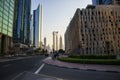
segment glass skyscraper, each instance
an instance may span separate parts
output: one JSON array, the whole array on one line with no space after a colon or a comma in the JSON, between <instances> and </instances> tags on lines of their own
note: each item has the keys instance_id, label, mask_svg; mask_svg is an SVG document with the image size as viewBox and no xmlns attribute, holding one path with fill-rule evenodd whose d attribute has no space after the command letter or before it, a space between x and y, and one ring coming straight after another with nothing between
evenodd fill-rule
<instances>
[{"instance_id":1,"label":"glass skyscraper","mask_svg":"<svg viewBox=\"0 0 120 80\"><path fill-rule=\"evenodd\" d=\"M33 36L33 46L37 48L41 47L40 46L41 41L42 29L42 25L41 27L42 23L42 15L41 17L42 11L41 13L42 9L41 11L42 7L42 4L41 6L39 5L37 9L33 11L33 25L34 29Z\"/></svg>"},{"instance_id":2,"label":"glass skyscraper","mask_svg":"<svg viewBox=\"0 0 120 80\"><path fill-rule=\"evenodd\" d=\"M30 33L30 18L31 14L30 16L31 4L31 0L16 0L15 3L15 17L14 21L15 19L14 23L13 38L14 43L23 43L21 44L29 45L30 41L30 37L29 39Z\"/></svg>"},{"instance_id":3,"label":"glass skyscraper","mask_svg":"<svg viewBox=\"0 0 120 80\"><path fill-rule=\"evenodd\" d=\"M107 4L105 5L113 4L114 0L92 0L93 5L98 5Z\"/></svg>"},{"instance_id":4,"label":"glass skyscraper","mask_svg":"<svg viewBox=\"0 0 120 80\"><path fill-rule=\"evenodd\" d=\"M9 48L12 44L13 26L14 12L14 0L0 0L0 53L7 53L7 52Z\"/></svg>"}]
</instances>

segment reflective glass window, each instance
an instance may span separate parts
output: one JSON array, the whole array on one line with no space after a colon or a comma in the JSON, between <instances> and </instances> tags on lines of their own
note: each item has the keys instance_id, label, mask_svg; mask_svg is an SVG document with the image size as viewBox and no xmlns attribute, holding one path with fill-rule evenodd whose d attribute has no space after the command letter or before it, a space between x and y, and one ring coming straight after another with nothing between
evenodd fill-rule
<instances>
[{"instance_id":1,"label":"reflective glass window","mask_svg":"<svg viewBox=\"0 0 120 80\"><path fill-rule=\"evenodd\" d=\"M2 12L0 10L0 15L2 18Z\"/></svg>"},{"instance_id":2,"label":"reflective glass window","mask_svg":"<svg viewBox=\"0 0 120 80\"><path fill-rule=\"evenodd\" d=\"M12 32L12 27L11 29L9 26L8 31Z\"/></svg>"},{"instance_id":3,"label":"reflective glass window","mask_svg":"<svg viewBox=\"0 0 120 80\"><path fill-rule=\"evenodd\" d=\"M9 7L8 7L4 5L4 9L8 12L9 11Z\"/></svg>"},{"instance_id":4,"label":"reflective glass window","mask_svg":"<svg viewBox=\"0 0 120 80\"><path fill-rule=\"evenodd\" d=\"M8 21L4 19L3 18L3 23L7 25L8 23Z\"/></svg>"},{"instance_id":5,"label":"reflective glass window","mask_svg":"<svg viewBox=\"0 0 120 80\"><path fill-rule=\"evenodd\" d=\"M13 15L9 15L9 17L12 21L13 19Z\"/></svg>"},{"instance_id":6,"label":"reflective glass window","mask_svg":"<svg viewBox=\"0 0 120 80\"><path fill-rule=\"evenodd\" d=\"M9 10L14 11L14 8L12 7L9 8L11 9Z\"/></svg>"},{"instance_id":7,"label":"reflective glass window","mask_svg":"<svg viewBox=\"0 0 120 80\"><path fill-rule=\"evenodd\" d=\"M4 16L5 15L9 12L5 10L3 12Z\"/></svg>"},{"instance_id":8,"label":"reflective glass window","mask_svg":"<svg viewBox=\"0 0 120 80\"><path fill-rule=\"evenodd\" d=\"M7 0L8 4L10 0Z\"/></svg>"},{"instance_id":9,"label":"reflective glass window","mask_svg":"<svg viewBox=\"0 0 120 80\"><path fill-rule=\"evenodd\" d=\"M9 23L13 24L13 20L11 19L9 19Z\"/></svg>"},{"instance_id":10,"label":"reflective glass window","mask_svg":"<svg viewBox=\"0 0 120 80\"><path fill-rule=\"evenodd\" d=\"M14 7L14 5L11 1L10 3L10 6L13 7Z\"/></svg>"},{"instance_id":11,"label":"reflective glass window","mask_svg":"<svg viewBox=\"0 0 120 80\"><path fill-rule=\"evenodd\" d=\"M9 6L9 3L5 0L4 5L5 6Z\"/></svg>"},{"instance_id":12,"label":"reflective glass window","mask_svg":"<svg viewBox=\"0 0 120 80\"><path fill-rule=\"evenodd\" d=\"M7 35L7 30L3 29L2 28L2 33Z\"/></svg>"},{"instance_id":13,"label":"reflective glass window","mask_svg":"<svg viewBox=\"0 0 120 80\"><path fill-rule=\"evenodd\" d=\"M0 22L2 22L2 17L0 17Z\"/></svg>"},{"instance_id":14,"label":"reflective glass window","mask_svg":"<svg viewBox=\"0 0 120 80\"><path fill-rule=\"evenodd\" d=\"M0 22L0 27L2 27L2 22Z\"/></svg>"},{"instance_id":15,"label":"reflective glass window","mask_svg":"<svg viewBox=\"0 0 120 80\"><path fill-rule=\"evenodd\" d=\"M0 27L2 27L2 22L0 22Z\"/></svg>"},{"instance_id":16,"label":"reflective glass window","mask_svg":"<svg viewBox=\"0 0 120 80\"><path fill-rule=\"evenodd\" d=\"M7 25L5 24L3 24L3 29L6 29L7 31Z\"/></svg>"},{"instance_id":17,"label":"reflective glass window","mask_svg":"<svg viewBox=\"0 0 120 80\"><path fill-rule=\"evenodd\" d=\"M12 17L13 17L13 12L11 11L9 11Z\"/></svg>"},{"instance_id":18,"label":"reflective glass window","mask_svg":"<svg viewBox=\"0 0 120 80\"><path fill-rule=\"evenodd\" d=\"M14 0L9 0L13 3L11 4L14 4Z\"/></svg>"},{"instance_id":19,"label":"reflective glass window","mask_svg":"<svg viewBox=\"0 0 120 80\"><path fill-rule=\"evenodd\" d=\"M0 7L3 7L3 2L0 0Z\"/></svg>"},{"instance_id":20,"label":"reflective glass window","mask_svg":"<svg viewBox=\"0 0 120 80\"><path fill-rule=\"evenodd\" d=\"M0 33L1 31L1 26L0 28Z\"/></svg>"},{"instance_id":21,"label":"reflective glass window","mask_svg":"<svg viewBox=\"0 0 120 80\"><path fill-rule=\"evenodd\" d=\"M3 7L0 7L0 11L3 11Z\"/></svg>"},{"instance_id":22,"label":"reflective glass window","mask_svg":"<svg viewBox=\"0 0 120 80\"><path fill-rule=\"evenodd\" d=\"M13 28L12 27L14 26L10 23L9 22L9 27Z\"/></svg>"},{"instance_id":23,"label":"reflective glass window","mask_svg":"<svg viewBox=\"0 0 120 80\"><path fill-rule=\"evenodd\" d=\"M8 36L12 36L12 32L9 32L8 30Z\"/></svg>"},{"instance_id":24,"label":"reflective glass window","mask_svg":"<svg viewBox=\"0 0 120 80\"><path fill-rule=\"evenodd\" d=\"M8 20L8 15L7 17L4 13L3 18L6 20Z\"/></svg>"}]
</instances>

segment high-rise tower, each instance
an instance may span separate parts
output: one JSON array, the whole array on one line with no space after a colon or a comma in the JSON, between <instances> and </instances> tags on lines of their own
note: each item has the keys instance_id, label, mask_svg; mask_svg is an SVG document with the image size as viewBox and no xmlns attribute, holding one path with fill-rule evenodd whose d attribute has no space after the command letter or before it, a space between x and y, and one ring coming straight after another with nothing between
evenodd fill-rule
<instances>
[{"instance_id":1,"label":"high-rise tower","mask_svg":"<svg viewBox=\"0 0 120 80\"><path fill-rule=\"evenodd\" d=\"M14 20L13 35L13 39L14 43L21 43L27 45L31 44L30 43L30 38L29 40L30 36L29 37L30 33L30 20L31 16L30 18L31 14L30 16L31 4L31 0L15 0L15 10L14 17L15 15Z\"/></svg>"},{"instance_id":2,"label":"high-rise tower","mask_svg":"<svg viewBox=\"0 0 120 80\"><path fill-rule=\"evenodd\" d=\"M40 48L42 48L42 17L43 19L42 12L42 3L40 6Z\"/></svg>"},{"instance_id":3,"label":"high-rise tower","mask_svg":"<svg viewBox=\"0 0 120 80\"><path fill-rule=\"evenodd\" d=\"M10 49L8 48L12 46L13 29L13 26L14 22L13 24L14 14L14 9L15 5L14 7L15 0L0 0L0 55L4 53L9 53L7 51Z\"/></svg>"},{"instance_id":4,"label":"high-rise tower","mask_svg":"<svg viewBox=\"0 0 120 80\"><path fill-rule=\"evenodd\" d=\"M44 39L44 48L46 51L46 46L47 42L46 44L47 40L46 42L46 36Z\"/></svg>"},{"instance_id":5,"label":"high-rise tower","mask_svg":"<svg viewBox=\"0 0 120 80\"><path fill-rule=\"evenodd\" d=\"M93 5L120 5L120 0L92 0Z\"/></svg>"},{"instance_id":6,"label":"high-rise tower","mask_svg":"<svg viewBox=\"0 0 120 80\"><path fill-rule=\"evenodd\" d=\"M60 49L63 49L62 37L61 35L60 37L60 42L59 46L60 44Z\"/></svg>"},{"instance_id":7,"label":"high-rise tower","mask_svg":"<svg viewBox=\"0 0 120 80\"><path fill-rule=\"evenodd\" d=\"M57 50L56 49L56 32L54 30L53 35L53 51Z\"/></svg>"},{"instance_id":8,"label":"high-rise tower","mask_svg":"<svg viewBox=\"0 0 120 80\"><path fill-rule=\"evenodd\" d=\"M53 34L53 51L57 51L58 49L58 31L54 31Z\"/></svg>"},{"instance_id":9,"label":"high-rise tower","mask_svg":"<svg viewBox=\"0 0 120 80\"><path fill-rule=\"evenodd\" d=\"M34 9L33 16L33 23L34 31L33 34L34 32L33 45L37 48L42 48L42 5L39 5L37 9L35 11Z\"/></svg>"}]
</instances>

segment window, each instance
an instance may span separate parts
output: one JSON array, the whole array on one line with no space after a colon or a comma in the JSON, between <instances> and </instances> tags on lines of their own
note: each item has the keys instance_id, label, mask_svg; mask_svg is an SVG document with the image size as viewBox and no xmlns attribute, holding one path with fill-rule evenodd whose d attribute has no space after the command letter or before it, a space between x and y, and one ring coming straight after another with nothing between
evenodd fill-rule
<instances>
[{"instance_id":1,"label":"window","mask_svg":"<svg viewBox=\"0 0 120 80\"><path fill-rule=\"evenodd\" d=\"M13 3L11 4L14 4L14 0L9 0Z\"/></svg>"},{"instance_id":2,"label":"window","mask_svg":"<svg viewBox=\"0 0 120 80\"><path fill-rule=\"evenodd\" d=\"M12 36L12 32L9 32L8 30L8 36Z\"/></svg>"},{"instance_id":3,"label":"window","mask_svg":"<svg viewBox=\"0 0 120 80\"><path fill-rule=\"evenodd\" d=\"M8 12L12 15L10 16L13 16L13 12L11 11Z\"/></svg>"},{"instance_id":4,"label":"window","mask_svg":"<svg viewBox=\"0 0 120 80\"><path fill-rule=\"evenodd\" d=\"M6 29L7 31L7 25L5 24L3 24L3 29Z\"/></svg>"},{"instance_id":5,"label":"window","mask_svg":"<svg viewBox=\"0 0 120 80\"><path fill-rule=\"evenodd\" d=\"M12 21L13 20L13 16L11 15L9 15L9 17ZM11 23L12 23L12 22L11 21Z\"/></svg>"},{"instance_id":6,"label":"window","mask_svg":"<svg viewBox=\"0 0 120 80\"><path fill-rule=\"evenodd\" d=\"M13 11L14 11L13 7L10 7L10 10Z\"/></svg>"},{"instance_id":7,"label":"window","mask_svg":"<svg viewBox=\"0 0 120 80\"><path fill-rule=\"evenodd\" d=\"M2 22L2 17L0 17L0 22Z\"/></svg>"},{"instance_id":8,"label":"window","mask_svg":"<svg viewBox=\"0 0 120 80\"><path fill-rule=\"evenodd\" d=\"M10 6L13 7L14 7L14 5L11 1L10 3Z\"/></svg>"},{"instance_id":9,"label":"window","mask_svg":"<svg viewBox=\"0 0 120 80\"><path fill-rule=\"evenodd\" d=\"M9 27L8 30L10 32L12 32L12 28Z\"/></svg>"},{"instance_id":10,"label":"window","mask_svg":"<svg viewBox=\"0 0 120 80\"><path fill-rule=\"evenodd\" d=\"M2 28L2 33L7 35L7 30L3 29Z\"/></svg>"},{"instance_id":11,"label":"window","mask_svg":"<svg viewBox=\"0 0 120 80\"><path fill-rule=\"evenodd\" d=\"M1 26L0 28L0 33L1 31Z\"/></svg>"},{"instance_id":12,"label":"window","mask_svg":"<svg viewBox=\"0 0 120 80\"><path fill-rule=\"evenodd\" d=\"M8 21L4 19L3 22L3 23L7 25L8 23Z\"/></svg>"},{"instance_id":13,"label":"window","mask_svg":"<svg viewBox=\"0 0 120 80\"><path fill-rule=\"evenodd\" d=\"M13 28L12 27L14 26L10 23L9 22L9 27Z\"/></svg>"},{"instance_id":14,"label":"window","mask_svg":"<svg viewBox=\"0 0 120 80\"><path fill-rule=\"evenodd\" d=\"M8 7L4 5L4 9L7 11L9 11L9 7Z\"/></svg>"},{"instance_id":15,"label":"window","mask_svg":"<svg viewBox=\"0 0 120 80\"><path fill-rule=\"evenodd\" d=\"M0 7L3 7L3 2L0 1Z\"/></svg>"},{"instance_id":16,"label":"window","mask_svg":"<svg viewBox=\"0 0 120 80\"><path fill-rule=\"evenodd\" d=\"M2 22L0 22L0 27L2 27Z\"/></svg>"},{"instance_id":17,"label":"window","mask_svg":"<svg viewBox=\"0 0 120 80\"><path fill-rule=\"evenodd\" d=\"M0 7L0 12L4 11L3 10L3 7Z\"/></svg>"},{"instance_id":18,"label":"window","mask_svg":"<svg viewBox=\"0 0 120 80\"><path fill-rule=\"evenodd\" d=\"M8 16L4 14L3 17L5 20L8 20Z\"/></svg>"}]
</instances>

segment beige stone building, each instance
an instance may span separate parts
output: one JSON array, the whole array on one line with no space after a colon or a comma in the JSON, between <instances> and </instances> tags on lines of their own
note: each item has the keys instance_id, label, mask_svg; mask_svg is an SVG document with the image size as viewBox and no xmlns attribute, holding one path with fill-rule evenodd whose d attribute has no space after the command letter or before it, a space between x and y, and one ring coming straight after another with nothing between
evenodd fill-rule
<instances>
[{"instance_id":1,"label":"beige stone building","mask_svg":"<svg viewBox=\"0 0 120 80\"><path fill-rule=\"evenodd\" d=\"M53 51L58 51L58 31L54 31L53 34Z\"/></svg>"},{"instance_id":2,"label":"beige stone building","mask_svg":"<svg viewBox=\"0 0 120 80\"><path fill-rule=\"evenodd\" d=\"M69 24L65 33L65 48L66 52L69 52L83 54L115 54L120 53L120 6L104 5L100 5L96 6L88 5L85 9L79 10L81 9L77 9L75 14Z\"/></svg>"}]
</instances>

